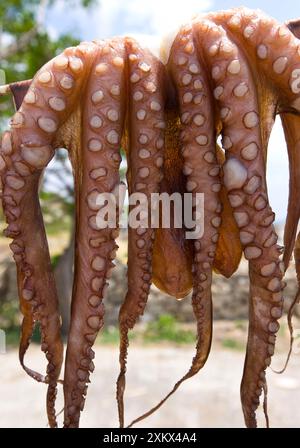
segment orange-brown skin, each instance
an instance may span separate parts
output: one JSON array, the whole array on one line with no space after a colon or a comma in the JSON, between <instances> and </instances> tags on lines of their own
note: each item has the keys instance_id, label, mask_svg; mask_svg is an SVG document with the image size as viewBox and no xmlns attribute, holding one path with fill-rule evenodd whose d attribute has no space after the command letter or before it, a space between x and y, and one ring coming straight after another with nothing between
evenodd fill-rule
<instances>
[{"instance_id":1,"label":"orange-brown skin","mask_svg":"<svg viewBox=\"0 0 300 448\"><path fill-rule=\"evenodd\" d=\"M58 136L60 130L74 110L76 102L80 100L85 78L89 72L92 57L98 50L98 46L90 43L89 47L82 45L74 49L67 49L62 56L56 58L43 67L35 77L19 111L12 120L12 130L10 134L5 133L2 139L1 154L6 164L2 172L3 194L2 198L5 213L9 226L5 233L15 239L11 245L17 265L21 310L24 314L20 347L20 358L22 365L34 322L40 322L43 349L49 361L46 378L25 367L26 371L39 381L48 382L47 407L50 426L56 426L54 403L56 392L56 386L62 363L62 344L60 338L60 322L55 284L51 270L49 253L38 198L38 185L42 170L53 155L54 139L64 140Z\"/></svg>"},{"instance_id":2,"label":"orange-brown skin","mask_svg":"<svg viewBox=\"0 0 300 448\"><path fill-rule=\"evenodd\" d=\"M158 228L155 233L152 266L152 282L162 291L176 298L185 298L192 289L192 268L193 246L189 240L185 240L185 230L171 228L169 229ZM242 252L238 234L238 229L234 220L232 209L228 200L226 189L222 184L220 195L222 206L222 220L219 230L219 238L217 244L216 254L213 264L214 270L226 277L230 277L236 270L239 264ZM165 191L171 193L178 190L183 194L185 190L182 160L179 135L181 125L175 108L170 111L166 110L166 124L164 154L164 179L161 185L160 192ZM15 106L18 111L32 81L29 80L10 84L9 87L12 92ZM224 156L222 151L217 147L217 158L220 165L224 164ZM175 262L169 263L170 258Z\"/></svg>"},{"instance_id":3,"label":"orange-brown skin","mask_svg":"<svg viewBox=\"0 0 300 448\"><path fill-rule=\"evenodd\" d=\"M42 375L29 369L24 363L24 358L29 345L35 324L32 311L32 307L30 303L22 297L22 287L25 277L21 270L17 267L17 274L20 299L20 308L23 315L23 319L21 329L21 335L19 351L19 357L21 365L27 373L38 381L45 382L45 377ZM25 81L14 83L9 86L12 94L15 107L18 111L29 88L32 80ZM17 255L23 251L14 242L10 245L12 250ZM5 206L7 201L9 207L11 201L3 195L2 198L2 205ZM4 138L6 138L8 144L10 140L10 135L8 132Z\"/></svg>"},{"instance_id":4,"label":"orange-brown skin","mask_svg":"<svg viewBox=\"0 0 300 448\"><path fill-rule=\"evenodd\" d=\"M241 397L246 425L250 427L256 426L255 412L262 389L266 392L265 369L269 366L274 349L275 335L279 327L278 321L282 312L282 275L287 266L294 243L299 214L297 203L298 192L297 117L283 119L288 144L291 170L290 199L285 237L287 243L284 266L280 262L281 249L276 245L277 237L273 227L274 215L268 203L265 171L268 141L276 111L298 113L300 108L300 56L299 43L286 26L280 27L275 21L248 10L242 8L225 12L208 14L206 18L194 19L192 23L194 41L199 60L203 57L206 63L208 81L213 91L216 114L215 124L218 128L220 118L226 161L223 168L224 175L223 179L234 214L245 256L249 261L250 289L250 308L248 344L241 390ZM182 73L182 64L185 68L186 84L192 89L192 78L188 79L190 69L187 60L178 60L176 73ZM185 42L188 25L180 30L173 45L173 50L177 41ZM191 89L191 102L196 97ZM194 53L190 46L186 53ZM175 80L176 87L180 86L180 81ZM187 110L193 114L193 105Z\"/></svg>"},{"instance_id":5,"label":"orange-brown skin","mask_svg":"<svg viewBox=\"0 0 300 448\"><path fill-rule=\"evenodd\" d=\"M0 165L3 187L2 202L9 226L5 233L15 239L11 245L17 263L20 304L24 317L20 347L20 360L26 371L37 380L49 383L47 402L48 415L50 426L56 426L54 403L58 378L62 362L62 346L60 338L60 321L55 286L50 266L50 258L38 198L38 185L42 171L54 154L54 149L63 146L67 148L74 169L76 197L76 242L75 275L71 314L71 324L68 340L64 378L64 427L77 427L87 391L90 372L94 370L92 345L103 323L104 307L102 301L105 295L117 248L115 241L118 235L118 222L114 228L97 229L96 217L99 207L96 203L97 193L112 192L117 196L119 183L120 147L125 128L125 116L129 136L128 157L128 181L130 190L146 193L159 192L163 164L162 151L164 144L164 99L162 86L165 74L164 66L148 51L143 49L132 39L117 38L106 42L84 43L69 49L43 67L34 78L22 104L12 121L12 131L4 134L2 139ZM130 229L129 241L128 292L120 317L121 331L123 335L142 312L145 305L151 280L152 264L151 259L154 229ZM35 322L41 324L42 346L49 361L46 377L27 368L23 361ZM17 95L16 107L19 105L21 95Z\"/></svg>"},{"instance_id":6,"label":"orange-brown skin","mask_svg":"<svg viewBox=\"0 0 300 448\"><path fill-rule=\"evenodd\" d=\"M82 78L77 74L73 74L69 68L69 80L77 81L75 89L64 89L60 82L65 74L55 68L55 61L50 61L36 76L19 110L12 119L12 132L3 134L2 143L2 152L6 165L2 173L4 211L9 225L6 231L7 236L13 237L12 248L17 265L21 307L25 312L24 330L29 334L32 324L31 319L39 323L41 328L42 348L48 360L47 375L45 380L49 384L47 399L48 418L51 426L56 426L54 403L56 392L56 386L62 363L62 344L60 338L60 320L55 285L51 269L49 253L38 197L38 186L42 170L53 156L52 142L56 131L65 120L73 107L75 99L80 91ZM59 111L54 110L50 104L56 103L58 97L65 107ZM74 50L67 50L68 56L73 56ZM20 350L21 363L24 355L24 350ZM28 306L33 317L28 317ZM23 305L25 299L29 305Z\"/></svg>"},{"instance_id":7,"label":"orange-brown skin","mask_svg":"<svg viewBox=\"0 0 300 448\"><path fill-rule=\"evenodd\" d=\"M257 400L258 382L262 380L261 373L264 369L265 358L269 360L268 343L262 351L264 337L263 332L268 330L268 321L264 322L258 313L265 301L270 301L273 292L268 292L268 286L274 276L279 279L279 289L281 274L278 262L279 255L276 246L264 247L264 242L268 240L270 233L270 225L264 227L258 232L258 228L265 219L272 215L268 206L265 182L264 163L260 133L258 126L259 112L254 84L245 59L238 47L229 39L221 26L216 27L212 22L195 24L195 30L198 34L198 42L202 42L207 58L212 45L220 46L218 51L214 57L210 57L209 68L213 76L214 95L218 102L218 107L228 113L222 120L222 128L223 143L226 153L226 162L224 166L224 182L229 192L229 197L240 232L240 238L243 245L245 255L249 260L251 287L250 325L249 332L249 348L247 354L244 378L242 386L242 400L247 426L254 425L253 407ZM275 265L272 273L261 279L260 268L271 263ZM248 145L257 149L256 157L249 159L247 152ZM249 391L249 379L255 387L254 391ZM238 95L240 86L246 90ZM207 36L203 44L203 33ZM255 375L253 366L255 355Z\"/></svg>"},{"instance_id":8,"label":"orange-brown skin","mask_svg":"<svg viewBox=\"0 0 300 448\"><path fill-rule=\"evenodd\" d=\"M129 226L128 243L128 288L126 296L119 313L120 340L120 373L117 383L117 395L120 425L124 427L124 408L123 399L125 387L125 380L127 349L129 343L128 338L128 331L133 328L139 316L143 314L147 301L152 275L152 255L155 230L150 227L150 221L151 211L150 207L151 193L159 192L162 178L164 135L165 122L164 117L164 106L165 102L164 93L165 74L162 64L148 52L143 51L137 44L128 45L129 58L128 62L129 90L128 136L129 140L127 157L128 163L128 169L127 176L129 188L129 194L142 193L148 201L148 205L139 216L141 224L137 229Z\"/></svg>"},{"instance_id":9,"label":"orange-brown skin","mask_svg":"<svg viewBox=\"0 0 300 448\"><path fill-rule=\"evenodd\" d=\"M166 132L165 161L164 170L165 178L160 190L170 192L192 192L194 200L196 193L204 193L204 235L195 240L184 241L186 229L158 229L156 236L157 253L154 252L155 284L176 297L184 297L192 286L193 290L192 302L197 324L198 337L195 356L191 367L184 377L176 383L171 392L156 406L139 418L132 422L130 426L153 413L174 393L183 381L194 375L203 367L209 354L212 334L212 316L211 287L212 271L215 259L222 213L222 204L220 198L222 185L220 167L217 157L222 165L222 156L217 154L215 126L213 115L213 99L208 85L206 73L200 58L193 49L192 54L185 49L194 47L191 28L186 27L173 44L168 65L168 70L176 92L171 92L176 98L168 98L168 103L178 103L178 113L181 119L179 134L176 125L176 113L167 112L169 125ZM233 218L231 207L225 195L225 188L223 187L223 200L226 206L224 215L226 219L222 232L222 240L217 261L220 271L229 277L239 264L241 254L241 246L238 239L238 230ZM221 252L230 242L226 242L227 230L231 230L228 237L232 239L233 244L229 252L225 252L225 258L220 260ZM181 65L190 66L190 70L187 74ZM191 274L193 285L189 284L190 278L187 274ZM177 64L181 60L185 60L184 64ZM185 76L189 76L187 85ZM186 178L182 180L182 172ZM174 264L168 261L174 259ZM182 255L178 261L178 254ZM188 265L191 261L193 266Z\"/></svg>"},{"instance_id":10,"label":"orange-brown skin","mask_svg":"<svg viewBox=\"0 0 300 448\"><path fill-rule=\"evenodd\" d=\"M300 91L298 84L298 74L296 70L300 65L299 41L293 36L285 26L280 26L273 20L267 17L260 16L255 12L238 10L226 12L218 21L218 23L226 23L226 28L234 35L238 45L242 45L247 52L248 57L255 61L261 78L265 77L265 81L275 94L274 105L278 100L279 110L288 109L298 114L299 103L298 99ZM291 236L285 236L290 240L285 257L285 265L279 265L268 278L269 282L274 281L265 286L265 280L258 271L276 258L276 248L274 236L274 245L263 251L261 257L257 258L250 269L250 277L252 293L252 297L261 295L263 302L252 299L252 305L250 309L250 321L247 353L241 391L242 402L246 424L250 426L256 426L255 411L258 401L255 397L264 386L265 377L263 372L270 362L270 358L274 350L272 346L275 341L274 333L280 327L275 321L280 317L282 305L282 294L279 282L283 272L286 268L289 260L289 254L295 238L294 232ZM296 211L293 217L293 225L297 226L298 216ZM270 132L267 122L262 137ZM298 186L292 177L293 188L290 193ZM291 147L288 151L296 153L295 148ZM263 142L265 154L267 138ZM267 228L265 227L259 236L261 238ZM291 222L287 222L287 228L291 229ZM288 213L292 214L290 202ZM278 286L275 288L274 274ZM264 326L269 319L268 329ZM291 169L296 170L295 163ZM266 221L260 222L265 226ZM255 391L255 382L258 386ZM237 20L232 20L233 15ZM271 240L267 240L269 246ZM264 104L260 103L262 109Z\"/></svg>"},{"instance_id":11,"label":"orange-brown skin","mask_svg":"<svg viewBox=\"0 0 300 448\"><path fill-rule=\"evenodd\" d=\"M116 228L97 229L96 216L100 207L96 202L96 197L101 193L116 192L120 182L119 173L120 158L119 147L124 127L126 93L125 86L125 66L126 60L124 43L120 38L99 45L93 57L86 81L82 111L82 119L79 151L73 152L72 160L75 177L76 199L76 232L75 267L71 315L71 324L69 332L64 380L65 412L64 426L69 427L78 427L80 412L83 408L90 374L94 370L92 345L103 323L104 309L103 300L110 278L117 247L115 242L118 232ZM114 94L110 92L113 85L117 86Z\"/></svg>"},{"instance_id":12,"label":"orange-brown skin","mask_svg":"<svg viewBox=\"0 0 300 448\"><path fill-rule=\"evenodd\" d=\"M192 272L193 278L193 287L192 304L197 323L197 339L196 352L189 370L175 385L171 392L154 408L132 423L133 424L149 415L160 407L177 389L183 381L196 374L204 365L210 350L212 334L212 304L211 291L212 269L218 237L218 229L221 223L220 215L222 210L219 195L221 189L220 176L220 167L217 163L216 152L216 138L213 117L213 100L208 85L205 71L201 56L196 55L191 27L187 27L179 33L178 38L174 42L171 50L168 67L176 89L182 126L182 130L180 135L183 161L183 172L186 177L186 191L192 193L193 201L197 201L196 193L204 193L204 228L199 229L199 237L193 240L194 251ZM184 70L187 65L190 71Z\"/></svg>"}]
</instances>

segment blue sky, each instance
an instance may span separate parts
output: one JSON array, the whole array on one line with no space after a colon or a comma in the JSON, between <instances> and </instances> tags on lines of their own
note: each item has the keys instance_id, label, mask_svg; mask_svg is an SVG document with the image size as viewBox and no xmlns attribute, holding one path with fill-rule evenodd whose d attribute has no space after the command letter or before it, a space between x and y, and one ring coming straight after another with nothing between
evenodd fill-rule
<instances>
[{"instance_id":1,"label":"blue sky","mask_svg":"<svg viewBox=\"0 0 300 448\"><path fill-rule=\"evenodd\" d=\"M245 1L221 0L100 0L98 5L87 11L78 8L70 8L63 0L59 0L47 15L47 25L52 29L53 33L66 29L85 39L90 40L96 37L107 37L118 34L132 33L161 34L173 24L180 23L187 19L194 14L206 11L225 9L243 5L255 9L259 8L281 21L300 16L300 6L297 0L261 0Z\"/></svg>"},{"instance_id":2,"label":"blue sky","mask_svg":"<svg viewBox=\"0 0 300 448\"><path fill-rule=\"evenodd\" d=\"M214 11L243 5L255 9L259 8L282 22L290 18L300 17L300 2L296 0L273 1L261 0L246 1L222 0L114 0L101 0L99 5L87 11L80 8L66 6L65 1L61 0L47 14L46 25L53 36L64 31L71 32L82 40L91 40L97 38L105 38L116 35L132 34L139 38L143 35L148 35L145 41L152 45L159 41L161 36L187 20L194 14L209 11ZM271 204L277 216L277 221L283 221L286 211L288 179L288 166L285 143L281 127L278 119L273 131L269 147L268 173L269 193Z\"/></svg>"}]
</instances>

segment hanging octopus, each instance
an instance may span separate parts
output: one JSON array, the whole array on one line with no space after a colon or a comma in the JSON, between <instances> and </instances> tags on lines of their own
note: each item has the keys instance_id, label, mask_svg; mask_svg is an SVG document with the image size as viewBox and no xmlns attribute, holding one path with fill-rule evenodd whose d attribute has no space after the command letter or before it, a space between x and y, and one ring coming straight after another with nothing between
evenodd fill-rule
<instances>
[{"instance_id":1,"label":"hanging octopus","mask_svg":"<svg viewBox=\"0 0 300 448\"><path fill-rule=\"evenodd\" d=\"M128 167L127 178L129 194L143 193L149 202L152 193L192 193L195 208L198 193L204 193L204 235L187 241L184 228L179 229L172 223L171 228L130 227L128 239L128 290L120 311L120 373L116 384L120 426L124 426L124 398L128 334L145 310L151 282L175 298L185 297L192 288L192 304L197 324L197 346L191 367L161 402L132 423L139 421L159 408L183 381L196 374L204 365L209 355L212 337L212 302L211 287L213 270L229 278L237 268L243 253L249 264L249 335L240 397L247 427L256 427L256 412L262 391L267 392L265 372L271 361L283 306L283 275L288 266L294 246L297 272L299 263L299 242L295 243L300 210L300 147L300 57L299 22L293 21L283 26L259 12L241 8L194 18L191 23L181 28L165 52L165 64L131 38L118 38L107 41L83 42L77 47L67 49L40 69L32 81L10 86L18 110L11 120L11 130L4 132L1 145L0 163L3 208L8 224L5 235L13 239L10 246L16 260L20 306L23 317L19 354L21 365L36 380L47 384L47 410L50 427L57 427L55 403L58 382L62 382L64 391L64 427L78 427L91 373L94 369L92 346L103 324L105 296L117 251L118 221L114 228L98 228L96 216L100 207L97 199L100 193L111 192L118 200L119 186L120 146L125 149ZM75 263L71 316L63 380L60 376L63 356L57 294L50 263L49 251L38 196L39 182L44 169L60 147L67 147L75 178L76 226ZM273 223L275 216L269 204L266 181L266 166L268 141L277 112L281 117L286 139L290 165L290 190L283 249L278 245ZM41 347L48 361L46 376L32 370L24 362L34 327L38 323L41 334ZM222 150L215 142L222 135Z\"/></svg>"}]
</instances>

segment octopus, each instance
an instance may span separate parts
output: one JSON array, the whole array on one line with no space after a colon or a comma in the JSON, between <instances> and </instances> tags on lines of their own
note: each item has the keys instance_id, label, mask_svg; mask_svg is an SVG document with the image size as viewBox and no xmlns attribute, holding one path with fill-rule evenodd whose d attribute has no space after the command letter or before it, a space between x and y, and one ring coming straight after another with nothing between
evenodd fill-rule
<instances>
[{"instance_id":1,"label":"octopus","mask_svg":"<svg viewBox=\"0 0 300 448\"><path fill-rule=\"evenodd\" d=\"M170 228L142 226L128 228L128 289L119 314L120 342L120 373L116 383L120 426L124 428L124 401L129 333L145 310L151 283L176 298L183 298L192 290L192 304L197 326L196 352L190 368L160 403L132 422L130 426L154 412L178 389L181 383L199 372L209 356L212 338L212 276L214 271L228 278L237 270L243 254L249 264L249 329L241 392L241 401L246 427L257 427L256 412L264 392L263 403L268 425L266 370L270 365L283 308L284 274L289 264L294 247L297 274L300 279L300 236L296 237L300 210L300 26L297 20L282 25L259 11L238 8L195 17L164 44L161 60L133 39L126 37L82 43L76 47L68 48L41 68L32 80L7 86L14 96L17 111L11 119L11 129L2 134L0 162L3 209L8 225L4 233L13 240L10 246L16 263L20 308L23 316L19 353L20 363L32 378L47 385L46 407L50 427L57 427L55 404L58 382L64 385L64 427L78 427L94 365L93 344L103 324L105 296L114 265L119 231L118 219L113 228L98 228L96 216L102 207L96 199L100 193L112 193L119 209L121 147L125 149L128 164L127 179L129 194L143 193L149 204L152 193L191 193L195 216L198 193L204 193L204 234L195 239L186 239L186 228L177 228L173 221ZM43 171L59 147L67 148L75 178L76 224L74 278L70 326L62 380L63 349L58 301L38 193ZM281 119L286 139L290 170L289 197L283 248L277 244L278 237L273 224L275 216L269 203L266 179L268 141L277 113ZM35 325L40 326L41 348L48 361L46 375L33 371L24 362ZM298 292L289 314L299 298ZM151 211L146 204L144 215ZM221 135L222 148L218 143Z\"/></svg>"}]
</instances>

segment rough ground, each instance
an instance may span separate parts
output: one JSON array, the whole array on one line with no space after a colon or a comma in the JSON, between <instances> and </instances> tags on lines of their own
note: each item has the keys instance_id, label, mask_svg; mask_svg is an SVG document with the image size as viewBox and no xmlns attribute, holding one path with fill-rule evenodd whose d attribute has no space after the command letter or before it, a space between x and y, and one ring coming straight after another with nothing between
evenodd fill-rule
<instances>
[{"instance_id":1,"label":"rough ground","mask_svg":"<svg viewBox=\"0 0 300 448\"><path fill-rule=\"evenodd\" d=\"M239 399L239 386L243 366L244 352L213 347L210 357L203 371L196 377L186 382L160 411L139 425L145 427L243 427L243 421ZM126 421L128 422L157 402L176 380L183 374L190 364L194 352L191 346L180 347L165 345L143 347L132 344L130 351L126 398ZM13 349L6 354L0 356L0 427L46 427L44 403L45 397L45 386L36 383L24 373L18 363L17 350ZM81 427L117 427L117 418L115 396L115 382L117 375L118 350L116 346L102 346L98 345L96 349L96 370L93 374L85 409L81 423ZM276 427L299 427L300 419L299 403L300 399L300 355L293 355L287 372L280 377L269 370L268 376L269 392L269 411L271 426ZM42 354L36 345L27 360L33 366L40 369L44 367ZM273 367L279 367L283 364L284 353L274 358ZM259 426L265 426L261 411L259 415ZM57 409L61 410L61 386Z\"/></svg>"}]
</instances>

